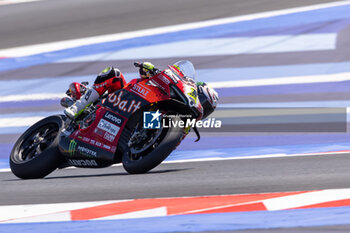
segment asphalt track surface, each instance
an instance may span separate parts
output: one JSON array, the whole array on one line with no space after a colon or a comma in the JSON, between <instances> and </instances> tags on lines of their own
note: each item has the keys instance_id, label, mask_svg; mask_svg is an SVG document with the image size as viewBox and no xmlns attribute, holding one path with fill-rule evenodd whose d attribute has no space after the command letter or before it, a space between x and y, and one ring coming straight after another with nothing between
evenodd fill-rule
<instances>
[{"instance_id":1,"label":"asphalt track surface","mask_svg":"<svg viewBox=\"0 0 350 233\"><path fill-rule=\"evenodd\" d=\"M320 3L333 2L329 0L303 0L289 1L267 0L251 0L247 1L237 0L177 0L175 1L169 0L72 0L68 1L54 0L43 1L19 4L0 6L0 49L56 41L123 32L156 27L221 18L294 7L310 5Z\"/></svg>"},{"instance_id":2,"label":"asphalt track surface","mask_svg":"<svg viewBox=\"0 0 350 233\"><path fill-rule=\"evenodd\" d=\"M283 158L255 159L177 163L163 164L145 175L128 175L121 166L102 169L67 169L55 171L44 179L34 180L20 180L10 173L1 173L0 205L73 202L143 198L174 197L231 194L260 193L291 191L349 188L350 173L349 169L350 165L349 154L341 155L295 157Z\"/></svg>"},{"instance_id":3,"label":"asphalt track surface","mask_svg":"<svg viewBox=\"0 0 350 233\"><path fill-rule=\"evenodd\" d=\"M72 202L160 197L200 196L207 195L276 192L341 188L350 188L349 154L338 155L239 160L163 164L147 174L141 175L128 175L121 166L102 169L65 169L56 171L44 179L36 180L19 180L12 174L8 172L0 173L0 205ZM0 7L0 48L5 48L106 34L218 18L300 6L326 2L330 1L307 0L303 1L253 0L248 1L234 0L195 0L189 1L183 0L175 1L153 0L142 1L130 0L103 0L99 1L87 0L73 0L69 1L47 0L38 2L10 5ZM258 232L308 232L309 230L327 232L346 232L350 227L332 227L280 230L262 230Z\"/></svg>"}]
</instances>

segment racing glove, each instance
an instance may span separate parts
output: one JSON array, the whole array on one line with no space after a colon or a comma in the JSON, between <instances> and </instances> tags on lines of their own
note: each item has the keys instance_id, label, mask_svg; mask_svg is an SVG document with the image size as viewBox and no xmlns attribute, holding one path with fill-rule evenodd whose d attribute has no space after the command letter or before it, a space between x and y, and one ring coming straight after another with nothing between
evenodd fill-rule
<instances>
[{"instance_id":1,"label":"racing glove","mask_svg":"<svg viewBox=\"0 0 350 233\"><path fill-rule=\"evenodd\" d=\"M157 69L155 67L152 63L148 62L142 62L144 63L139 63L139 73L141 78L146 79L151 77L156 74Z\"/></svg>"}]
</instances>

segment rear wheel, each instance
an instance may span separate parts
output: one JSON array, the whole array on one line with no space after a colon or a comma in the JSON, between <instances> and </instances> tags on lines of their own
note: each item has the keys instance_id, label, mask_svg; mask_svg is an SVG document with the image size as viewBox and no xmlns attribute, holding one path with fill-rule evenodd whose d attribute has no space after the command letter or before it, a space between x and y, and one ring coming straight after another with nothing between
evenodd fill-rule
<instances>
[{"instance_id":1,"label":"rear wheel","mask_svg":"<svg viewBox=\"0 0 350 233\"><path fill-rule=\"evenodd\" d=\"M62 158L58 148L59 133L62 129L64 120L64 116L58 115L54 115L46 118L38 122L25 131L17 141L12 150L10 157L10 167L13 173L18 177L24 179L29 179L42 178L49 174L59 166Z\"/></svg>"},{"instance_id":2,"label":"rear wheel","mask_svg":"<svg viewBox=\"0 0 350 233\"><path fill-rule=\"evenodd\" d=\"M124 145L122 159L124 169L129 173L134 174L138 174L145 173L157 166L168 157L170 153L174 150L179 143L183 135L183 129L178 127L154 129L143 129L143 121L142 114L139 113L127 123L126 128L122 136L123 140L121 142L127 144ZM176 117L172 121L180 120L180 118Z\"/></svg>"}]
</instances>

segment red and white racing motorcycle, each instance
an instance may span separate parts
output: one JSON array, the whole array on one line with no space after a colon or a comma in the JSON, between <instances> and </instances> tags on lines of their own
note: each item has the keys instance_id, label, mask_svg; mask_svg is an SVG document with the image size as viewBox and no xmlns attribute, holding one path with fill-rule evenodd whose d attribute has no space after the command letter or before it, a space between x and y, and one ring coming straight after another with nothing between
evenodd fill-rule
<instances>
[{"instance_id":1,"label":"red and white racing motorcycle","mask_svg":"<svg viewBox=\"0 0 350 233\"><path fill-rule=\"evenodd\" d=\"M71 120L63 115L50 116L36 123L23 133L15 144L10 156L10 166L13 173L18 177L24 179L43 178L56 169L70 166L94 168L106 167L116 163L122 163L126 171L130 173L145 173L157 166L175 149L188 132L189 128L174 127L175 124L169 124L173 127L162 127L162 123L152 127L154 119L144 125L144 120L146 113L151 114L155 119L161 115L175 115L169 120L174 122L182 120L179 114L192 119L201 119L203 110L194 77L195 71L191 62L187 61L180 61L181 72L174 66L169 66L164 71L160 71L154 76L145 80L134 79L122 89L102 97L96 102L88 107L78 118ZM76 87L83 92L85 87L82 83ZM84 94L79 92L74 94ZM198 136L198 131L194 129Z\"/></svg>"}]
</instances>

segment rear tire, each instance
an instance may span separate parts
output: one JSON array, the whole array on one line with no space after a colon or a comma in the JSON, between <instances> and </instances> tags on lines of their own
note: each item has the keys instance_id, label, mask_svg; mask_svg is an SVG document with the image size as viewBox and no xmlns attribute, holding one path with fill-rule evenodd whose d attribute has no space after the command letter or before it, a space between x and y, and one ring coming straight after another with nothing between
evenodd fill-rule
<instances>
[{"instance_id":1,"label":"rear tire","mask_svg":"<svg viewBox=\"0 0 350 233\"><path fill-rule=\"evenodd\" d=\"M58 148L59 136L64 124L65 116L59 115L54 115L41 120L32 126L22 134L13 147L10 157L10 167L14 175L23 179L31 179L42 178L46 176L56 169L60 165L62 158Z\"/></svg>"},{"instance_id":2,"label":"rear tire","mask_svg":"<svg viewBox=\"0 0 350 233\"><path fill-rule=\"evenodd\" d=\"M149 149L146 153L135 154L139 157L136 158L129 147L125 145L123 151L122 160L123 166L126 171L131 174L140 174L145 173L159 165L163 161L167 158L180 142L183 136L183 129L178 127L174 127L170 128L163 128L164 132L160 133L157 140L153 141ZM130 139L131 133L131 129L135 128L135 125L132 120L131 122L128 122L127 128L129 128L129 136L126 138ZM138 122L142 124L142 117L138 117ZM174 120L181 120L177 116ZM123 142L127 143L128 139Z\"/></svg>"}]
</instances>

